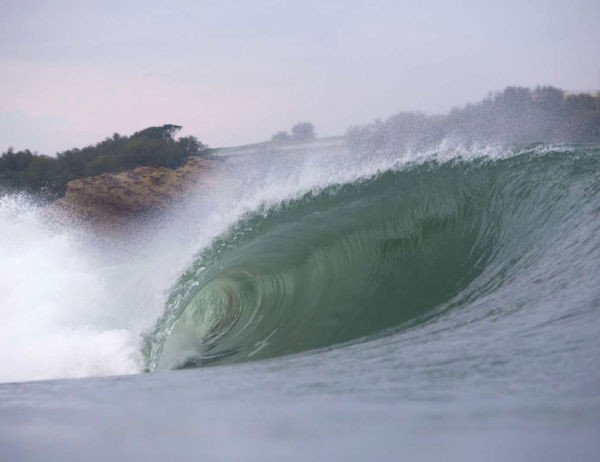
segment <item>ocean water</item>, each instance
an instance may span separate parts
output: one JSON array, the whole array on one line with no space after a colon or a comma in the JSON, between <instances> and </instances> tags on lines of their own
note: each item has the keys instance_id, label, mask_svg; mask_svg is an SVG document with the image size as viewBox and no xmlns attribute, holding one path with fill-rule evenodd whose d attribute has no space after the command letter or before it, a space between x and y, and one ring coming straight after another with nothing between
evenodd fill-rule
<instances>
[{"instance_id":1,"label":"ocean water","mask_svg":"<svg viewBox=\"0 0 600 462\"><path fill-rule=\"evenodd\" d=\"M24 197L0 198L0 425L0 458L8 460L122 459L143 460L597 460L600 443L600 146L541 145L508 149L487 145L466 147L447 144L430 151L355 154L312 150L292 155L272 152L224 160L217 187L203 191L162 218L132 231L126 239L104 238L73 224L57 224Z\"/></svg>"}]
</instances>

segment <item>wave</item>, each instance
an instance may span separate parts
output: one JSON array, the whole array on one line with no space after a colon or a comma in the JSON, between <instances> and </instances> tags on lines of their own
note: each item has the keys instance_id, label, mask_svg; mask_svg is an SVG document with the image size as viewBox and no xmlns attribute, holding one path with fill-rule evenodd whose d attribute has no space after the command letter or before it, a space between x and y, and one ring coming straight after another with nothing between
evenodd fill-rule
<instances>
[{"instance_id":1,"label":"wave","mask_svg":"<svg viewBox=\"0 0 600 462\"><path fill-rule=\"evenodd\" d=\"M144 339L145 370L195 367L268 358L390 335L435 321L438 317L481 305L483 300L501 297L504 304L520 310L552 298L562 297L569 286L569 306L588 305L599 296L591 279L600 262L600 148L587 146L551 146L537 145L503 158L428 155L419 162L380 162L375 170L300 190L286 200L266 201L246 212L199 253L171 290L165 311Z\"/></svg>"},{"instance_id":2,"label":"wave","mask_svg":"<svg viewBox=\"0 0 600 462\"><path fill-rule=\"evenodd\" d=\"M600 300L600 234L599 147L538 145L512 152L488 146L443 146L434 151L360 155L309 151L287 155L265 152L249 158L227 159L215 185L158 221L132 232L129 242L102 242L76 224L47 222L44 212L24 197L2 196L0 204L0 382L119 374L249 361L323 349L342 356L348 342L360 349L388 341L398 342L466 324L484 328L477 320L500 316L524 330L524 324L550 342L576 341L596 345L584 335L597 335L597 328L581 329L581 324L593 326ZM494 336L509 335L501 329Z\"/></svg>"}]
</instances>

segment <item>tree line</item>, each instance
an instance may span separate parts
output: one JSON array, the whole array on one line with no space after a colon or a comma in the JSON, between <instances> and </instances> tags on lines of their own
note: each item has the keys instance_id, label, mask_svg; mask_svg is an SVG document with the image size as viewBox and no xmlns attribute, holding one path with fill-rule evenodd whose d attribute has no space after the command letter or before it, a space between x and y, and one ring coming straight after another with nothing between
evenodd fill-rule
<instances>
[{"instance_id":1,"label":"tree line","mask_svg":"<svg viewBox=\"0 0 600 462\"><path fill-rule=\"evenodd\" d=\"M417 112L400 112L383 122L379 120L371 124L349 128L346 137L350 150L376 152L404 148L421 149L437 145L445 139L454 139L462 143L483 142L499 142L517 145L537 142L558 143L600 143L600 94L567 94L559 89L549 86L536 88L509 87L476 103L452 110L446 115L427 115ZM110 172L120 172L140 166L161 166L173 168L180 166L191 156L203 156L209 153L208 148L193 136L174 138L181 126L169 124L139 131L130 136L114 135L94 145L60 152L54 157L39 154L26 150L15 152L11 147L0 156L0 194L8 192L28 192L49 200L62 196L70 180ZM306 122L295 124L290 133L280 132L272 136L272 142L278 144L312 141L316 138L313 124Z\"/></svg>"},{"instance_id":2,"label":"tree line","mask_svg":"<svg viewBox=\"0 0 600 462\"><path fill-rule=\"evenodd\" d=\"M181 137L175 141L174 135L183 127L176 125L169 124L161 126L147 128L128 136L116 134L96 144L79 149L75 148L58 153L55 157L33 153L29 150L16 151L10 148L0 156L0 193L25 192L34 194L48 201L64 195L67 183L74 179L110 172L120 172L140 166L160 166L174 168L180 166L191 156L201 156L207 153L207 147L193 136Z\"/></svg>"},{"instance_id":3,"label":"tree line","mask_svg":"<svg viewBox=\"0 0 600 462\"><path fill-rule=\"evenodd\" d=\"M383 122L379 120L372 124L350 127L347 133L348 145L355 151L377 151L404 148L420 149L435 146L445 139L450 139L465 143L482 142L497 142L520 145L538 142L555 143L600 143L600 94L568 94L557 88L545 86L532 89L520 87L509 87L498 93L489 95L482 101L451 110L448 115L427 115L416 112L404 112L396 114Z\"/></svg>"}]
</instances>

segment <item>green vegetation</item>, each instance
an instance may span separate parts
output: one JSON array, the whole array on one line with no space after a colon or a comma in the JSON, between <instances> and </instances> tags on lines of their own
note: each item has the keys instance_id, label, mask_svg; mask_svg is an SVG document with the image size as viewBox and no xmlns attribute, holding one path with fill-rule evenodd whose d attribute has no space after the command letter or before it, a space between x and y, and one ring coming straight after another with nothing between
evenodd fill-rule
<instances>
[{"instance_id":1,"label":"green vegetation","mask_svg":"<svg viewBox=\"0 0 600 462\"><path fill-rule=\"evenodd\" d=\"M600 94L568 94L554 87L538 87L533 90L520 87L508 87L502 92L490 95L481 102L453 110L447 115L426 115L421 113L407 112L396 114L384 122L378 121L369 125L352 127L348 130L347 137L350 148L356 151L377 151L394 150L404 147L419 149L434 146L446 139L469 143L476 142L498 142L516 145L539 142L554 143L600 143Z\"/></svg>"},{"instance_id":2,"label":"green vegetation","mask_svg":"<svg viewBox=\"0 0 600 462\"><path fill-rule=\"evenodd\" d=\"M59 153L54 157L39 155L28 150L16 152L11 148L0 157L0 192L25 192L37 195L43 199L52 200L63 195L67 183L74 179L109 172L120 172L140 166L159 166L175 168L183 164L191 156L202 156L207 154L207 147L192 136L184 137L175 140L174 136L182 127L170 124L157 127L150 127L135 133L129 137L116 134L94 145L79 149L72 149Z\"/></svg>"}]
</instances>

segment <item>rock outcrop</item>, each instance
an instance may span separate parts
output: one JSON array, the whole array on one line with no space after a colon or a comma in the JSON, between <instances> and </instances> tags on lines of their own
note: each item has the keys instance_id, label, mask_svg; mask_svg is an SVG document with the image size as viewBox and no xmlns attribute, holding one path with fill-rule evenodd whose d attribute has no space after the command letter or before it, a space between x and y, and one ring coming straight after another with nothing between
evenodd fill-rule
<instances>
[{"instance_id":1,"label":"rock outcrop","mask_svg":"<svg viewBox=\"0 0 600 462\"><path fill-rule=\"evenodd\" d=\"M139 218L162 212L198 188L209 185L220 162L199 158L190 158L186 164L176 169L161 167L140 167L120 173L107 173L75 180L68 183L64 197L51 204L49 211L54 215L82 221L102 230L112 230L120 228Z\"/></svg>"}]
</instances>

